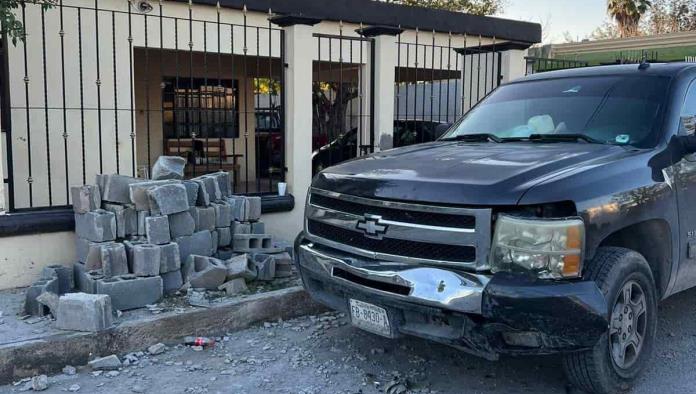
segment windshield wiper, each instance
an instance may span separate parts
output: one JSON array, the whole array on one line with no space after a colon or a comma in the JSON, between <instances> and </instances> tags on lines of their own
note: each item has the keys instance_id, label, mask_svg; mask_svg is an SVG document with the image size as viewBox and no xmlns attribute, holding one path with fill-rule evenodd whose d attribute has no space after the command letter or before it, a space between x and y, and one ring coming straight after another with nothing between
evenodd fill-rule
<instances>
[{"instance_id":1,"label":"windshield wiper","mask_svg":"<svg viewBox=\"0 0 696 394\"><path fill-rule=\"evenodd\" d=\"M545 142L545 141L554 142L575 141L580 140L584 141L588 143L601 144L606 143L583 134L571 133L564 133L562 134L533 134L529 135L528 140L532 141Z\"/></svg>"},{"instance_id":2,"label":"windshield wiper","mask_svg":"<svg viewBox=\"0 0 696 394\"><path fill-rule=\"evenodd\" d=\"M443 141L454 141L477 142L483 142L490 141L498 143L503 142L500 138L493 134L487 133L476 133L472 134L463 134L445 138L440 139Z\"/></svg>"}]
</instances>

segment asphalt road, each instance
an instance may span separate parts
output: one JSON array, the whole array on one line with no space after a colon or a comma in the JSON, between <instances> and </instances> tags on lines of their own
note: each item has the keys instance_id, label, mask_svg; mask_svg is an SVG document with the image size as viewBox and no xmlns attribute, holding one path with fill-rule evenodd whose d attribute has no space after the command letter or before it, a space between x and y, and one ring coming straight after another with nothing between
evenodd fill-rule
<instances>
[{"instance_id":1,"label":"asphalt road","mask_svg":"<svg viewBox=\"0 0 696 394\"><path fill-rule=\"evenodd\" d=\"M80 393L129 393L133 392L200 393L401 393L405 389L417 393L571 393L578 392L568 387L556 357L505 358L497 362L489 362L447 347L414 338L387 340L351 327L344 316L333 313L262 326L231 334L221 340L215 347L196 351L184 346L170 346L164 353L154 356L140 355L137 362L118 371L95 376L88 368L79 367L76 375L63 374L49 377L49 386L45 393L64 393L71 388ZM661 305L657 351L653 362L632 393L695 393L696 387L696 289L675 296ZM0 392L19 392L31 383L0 387Z\"/></svg>"}]
</instances>

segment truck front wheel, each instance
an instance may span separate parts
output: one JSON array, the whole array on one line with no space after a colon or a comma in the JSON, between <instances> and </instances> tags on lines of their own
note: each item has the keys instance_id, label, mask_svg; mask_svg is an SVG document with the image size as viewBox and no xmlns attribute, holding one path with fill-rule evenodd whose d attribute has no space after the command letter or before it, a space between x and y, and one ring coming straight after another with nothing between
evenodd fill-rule
<instances>
[{"instance_id":1,"label":"truck front wheel","mask_svg":"<svg viewBox=\"0 0 696 394\"><path fill-rule=\"evenodd\" d=\"M595 281L607 300L609 323L607 330L592 349L566 355L563 362L566 375L573 384L586 391L596 393L612 393L627 390L646 365L652 354L657 322L657 298L653 275L647 262L642 255L629 249L614 247L605 247L599 249L587 268L585 278Z\"/></svg>"}]
</instances>

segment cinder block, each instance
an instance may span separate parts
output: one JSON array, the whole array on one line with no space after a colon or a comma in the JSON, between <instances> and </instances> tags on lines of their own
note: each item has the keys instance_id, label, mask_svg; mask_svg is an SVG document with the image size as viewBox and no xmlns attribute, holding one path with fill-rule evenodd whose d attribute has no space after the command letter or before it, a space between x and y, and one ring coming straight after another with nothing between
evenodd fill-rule
<instances>
[{"instance_id":1,"label":"cinder block","mask_svg":"<svg viewBox=\"0 0 696 394\"><path fill-rule=\"evenodd\" d=\"M51 279L54 277L58 277L58 292L55 294L61 295L65 293L70 292L75 286L74 276L72 268L61 265L55 264L57 265L51 265L43 268L41 275L41 279Z\"/></svg>"},{"instance_id":2,"label":"cinder block","mask_svg":"<svg viewBox=\"0 0 696 394\"><path fill-rule=\"evenodd\" d=\"M136 183L129 185L129 202L132 202L135 206L136 210L141 211L146 211L150 210L150 201L146 191L153 187L181 183L177 180L163 180L143 181L141 180Z\"/></svg>"},{"instance_id":3,"label":"cinder block","mask_svg":"<svg viewBox=\"0 0 696 394\"><path fill-rule=\"evenodd\" d=\"M233 279L223 284L218 287L219 290L224 290L227 295L235 295L243 292L248 290L245 280L242 278L236 278L238 279Z\"/></svg>"},{"instance_id":4,"label":"cinder block","mask_svg":"<svg viewBox=\"0 0 696 394\"><path fill-rule=\"evenodd\" d=\"M168 295L172 294L179 290L183 285L183 280L181 270L173 271L161 274L161 276L163 283L163 292Z\"/></svg>"},{"instance_id":5,"label":"cinder block","mask_svg":"<svg viewBox=\"0 0 696 394\"><path fill-rule=\"evenodd\" d=\"M254 280L257 276L257 272L255 266L252 267L249 263L248 254L241 254L231 258L225 262L227 269L227 273L226 280L232 280L238 278L243 278L247 280Z\"/></svg>"},{"instance_id":6,"label":"cinder block","mask_svg":"<svg viewBox=\"0 0 696 394\"><path fill-rule=\"evenodd\" d=\"M218 234L218 248L222 247L226 247L230 246L231 242L231 228L229 227L221 227L216 229L216 230Z\"/></svg>"},{"instance_id":7,"label":"cinder block","mask_svg":"<svg viewBox=\"0 0 696 394\"><path fill-rule=\"evenodd\" d=\"M227 227L231 225L232 219L232 207L226 202L223 201L218 203L211 203L215 213L215 227Z\"/></svg>"},{"instance_id":8,"label":"cinder block","mask_svg":"<svg viewBox=\"0 0 696 394\"><path fill-rule=\"evenodd\" d=\"M289 253L285 252L280 252L282 253L278 253L267 255L275 261L275 277L278 278L284 277L288 277L293 275L293 269L294 265L293 260Z\"/></svg>"},{"instance_id":9,"label":"cinder block","mask_svg":"<svg viewBox=\"0 0 696 394\"><path fill-rule=\"evenodd\" d=\"M186 211L187 212L182 212L168 215L170 234L172 239L182 236L187 236L191 235L195 232L196 228L196 224L194 219L190 212Z\"/></svg>"},{"instance_id":10,"label":"cinder block","mask_svg":"<svg viewBox=\"0 0 696 394\"><path fill-rule=\"evenodd\" d=\"M235 252L244 253L274 253L279 251L278 249L273 247L272 236L264 234L234 234L233 236L232 247Z\"/></svg>"},{"instance_id":11,"label":"cinder block","mask_svg":"<svg viewBox=\"0 0 696 394\"><path fill-rule=\"evenodd\" d=\"M113 243L101 248L101 255L103 275L107 278L124 274L128 274L128 261L124 245L120 243Z\"/></svg>"},{"instance_id":12,"label":"cinder block","mask_svg":"<svg viewBox=\"0 0 696 394\"><path fill-rule=\"evenodd\" d=\"M187 192L189 207L195 206L198 198L199 185L197 182L189 180L183 180L182 183L186 188Z\"/></svg>"},{"instance_id":13,"label":"cinder block","mask_svg":"<svg viewBox=\"0 0 696 394\"><path fill-rule=\"evenodd\" d=\"M261 216L261 198L257 196L252 197L247 197L247 201L248 207L247 216L249 221L258 221Z\"/></svg>"},{"instance_id":14,"label":"cinder block","mask_svg":"<svg viewBox=\"0 0 696 394\"><path fill-rule=\"evenodd\" d=\"M101 270L88 270L83 263L78 263L73 264L74 275L75 277L76 289L82 292L91 294L96 293L96 281L104 278L103 274Z\"/></svg>"},{"instance_id":15,"label":"cinder block","mask_svg":"<svg viewBox=\"0 0 696 394\"><path fill-rule=\"evenodd\" d=\"M196 226L196 231L210 230L211 231L215 229L216 218L215 217L215 209L212 207L201 207L197 206L195 207L191 207L189 211L194 219Z\"/></svg>"},{"instance_id":16,"label":"cinder block","mask_svg":"<svg viewBox=\"0 0 696 394\"><path fill-rule=\"evenodd\" d=\"M54 276L48 279L40 279L28 288L25 294L24 312L29 315L42 316L50 312L47 307L38 302L37 299L43 292L51 292L55 294L59 294L59 280L57 276Z\"/></svg>"},{"instance_id":17,"label":"cinder block","mask_svg":"<svg viewBox=\"0 0 696 394\"><path fill-rule=\"evenodd\" d=\"M276 261L270 255L261 253L257 253L251 256L251 263L256 267L257 275L257 280L266 281L270 281L274 279L276 274L276 267L275 265Z\"/></svg>"},{"instance_id":18,"label":"cinder block","mask_svg":"<svg viewBox=\"0 0 696 394\"><path fill-rule=\"evenodd\" d=\"M116 222L114 213L100 209L81 214L79 213L75 213L75 232L77 236L94 242L99 242L112 241L116 239Z\"/></svg>"},{"instance_id":19,"label":"cinder block","mask_svg":"<svg viewBox=\"0 0 696 394\"><path fill-rule=\"evenodd\" d=\"M117 238L124 238L131 235L137 234L137 214L133 206L129 205L123 205L111 203L104 203L104 210L111 212L115 215L116 225L116 232Z\"/></svg>"},{"instance_id":20,"label":"cinder block","mask_svg":"<svg viewBox=\"0 0 696 394\"><path fill-rule=\"evenodd\" d=\"M258 222L252 222L250 225L250 229L252 234L264 234L266 233L265 228L265 223L261 221L256 221Z\"/></svg>"},{"instance_id":21,"label":"cinder block","mask_svg":"<svg viewBox=\"0 0 696 394\"><path fill-rule=\"evenodd\" d=\"M242 234L251 234L251 224L246 222L233 221L232 224L232 231L233 235Z\"/></svg>"},{"instance_id":22,"label":"cinder block","mask_svg":"<svg viewBox=\"0 0 696 394\"><path fill-rule=\"evenodd\" d=\"M146 218L150 216L149 211L137 211L137 235L141 236L145 236L146 234L146 228L145 224L146 222Z\"/></svg>"},{"instance_id":23,"label":"cinder block","mask_svg":"<svg viewBox=\"0 0 696 394\"><path fill-rule=\"evenodd\" d=\"M124 204L130 203L129 189L130 185L141 181L143 180L131 177L117 174L103 174L98 178L97 183L100 184L102 200L105 201Z\"/></svg>"},{"instance_id":24,"label":"cinder block","mask_svg":"<svg viewBox=\"0 0 696 394\"><path fill-rule=\"evenodd\" d=\"M150 200L150 207L151 211L159 212L160 215L167 215L187 211L189 208L187 191L185 185L178 183L180 184L172 184L157 186L151 188L147 190L147 194Z\"/></svg>"},{"instance_id":25,"label":"cinder block","mask_svg":"<svg viewBox=\"0 0 696 394\"><path fill-rule=\"evenodd\" d=\"M209 256L212 256L217 250L218 249L219 237L217 230L213 230L212 232L211 230L211 247Z\"/></svg>"},{"instance_id":26,"label":"cinder block","mask_svg":"<svg viewBox=\"0 0 696 394\"><path fill-rule=\"evenodd\" d=\"M99 187L95 185L86 185L82 186L70 187L73 207L75 213L85 213L90 211L99 209L101 206L101 193Z\"/></svg>"},{"instance_id":27,"label":"cinder block","mask_svg":"<svg viewBox=\"0 0 696 394\"><path fill-rule=\"evenodd\" d=\"M192 288L202 288L214 290L225 282L227 273L227 268L223 261L217 259L212 257L194 255L190 255L182 266L182 274L184 282L188 282Z\"/></svg>"},{"instance_id":28,"label":"cinder block","mask_svg":"<svg viewBox=\"0 0 696 394\"><path fill-rule=\"evenodd\" d=\"M189 236L178 237L175 241L179 246L180 258L183 263L187 259L189 255L197 255L210 256L210 250L212 243L212 237L210 231L206 230L197 232Z\"/></svg>"},{"instance_id":29,"label":"cinder block","mask_svg":"<svg viewBox=\"0 0 696 394\"><path fill-rule=\"evenodd\" d=\"M145 224L146 236L149 243L157 245L165 244L171 241L168 217L164 216L153 216L145 218Z\"/></svg>"},{"instance_id":30,"label":"cinder block","mask_svg":"<svg viewBox=\"0 0 696 394\"><path fill-rule=\"evenodd\" d=\"M222 194L219 187L217 180L213 177L204 175L191 179L199 184L199 190L197 202L197 205L202 206L208 206L212 202L218 200L222 198Z\"/></svg>"},{"instance_id":31,"label":"cinder block","mask_svg":"<svg viewBox=\"0 0 696 394\"><path fill-rule=\"evenodd\" d=\"M221 198L231 195L232 190L231 185L231 178L229 173L224 171L219 171L214 173L208 174L206 176L214 178L218 184L219 189L221 194Z\"/></svg>"},{"instance_id":32,"label":"cinder block","mask_svg":"<svg viewBox=\"0 0 696 394\"><path fill-rule=\"evenodd\" d=\"M112 324L112 304L109 296L100 294L74 293L70 293L60 297L58 304L58 311L56 319L56 327L60 329L81 331L96 332L109 328Z\"/></svg>"},{"instance_id":33,"label":"cinder block","mask_svg":"<svg viewBox=\"0 0 696 394\"><path fill-rule=\"evenodd\" d=\"M179 156L159 156L154 165L153 165L151 177L153 180L176 179L183 179L184 175L184 170L186 163L186 159Z\"/></svg>"},{"instance_id":34,"label":"cinder block","mask_svg":"<svg viewBox=\"0 0 696 394\"><path fill-rule=\"evenodd\" d=\"M160 274L162 274L174 271L179 271L181 267L181 262L180 258L179 247L175 242L165 244L159 246L160 250Z\"/></svg>"},{"instance_id":35,"label":"cinder block","mask_svg":"<svg viewBox=\"0 0 696 394\"><path fill-rule=\"evenodd\" d=\"M133 257L131 262L132 270L132 274L139 276L156 276L160 273L161 255L161 251L159 246L151 244L137 244L132 247L132 255Z\"/></svg>"},{"instance_id":36,"label":"cinder block","mask_svg":"<svg viewBox=\"0 0 696 394\"><path fill-rule=\"evenodd\" d=\"M156 303L163 296L163 285L161 276L144 277L140 277L130 274L118 277L106 278L97 281L96 286L96 292L99 294L108 294L111 298L112 307L117 310L126 310L144 307L146 305Z\"/></svg>"},{"instance_id":37,"label":"cinder block","mask_svg":"<svg viewBox=\"0 0 696 394\"><path fill-rule=\"evenodd\" d=\"M88 270L101 269L102 267L102 255L101 250L106 247L112 245L114 241L100 242L94 242L81 238L76 238L76 252L78 261L85 264Z\"/></svg>"},{"instance_id":38,"label":"cinder block","mask_svg":"<svg viewBox=\"0 0 696 394\"><path fill-rule=\"evenodd\" d=\"M261 197L255 197L232 195L227 200L233 207L233 214L234 220L242 222L252 221L256 221L260 218L261 212Z\"/></svg>"},{"instance_id":39,"label":"cinder block","mask_svg":"<svg viewBox=\"0 0 696 394\"><path fill-rule=\"evenodd\" d=\"M132 273L133 271L133 261L134 259L133 250L136 245L148 244L146 240L134 239L124 240L123 244L125 248L127 257L129 272Z\"/></svg>"},{"instance_id":40,"label":"cinder block","mask_svg":"<svg viewBox=\"0 0 696 394\"><path fill-rule=\"evenodd\" d=\"M231 247L220 247L213 256L221 260L228 260L233 257L237 255L232 249Z\"/></svg>"}]
</instances>

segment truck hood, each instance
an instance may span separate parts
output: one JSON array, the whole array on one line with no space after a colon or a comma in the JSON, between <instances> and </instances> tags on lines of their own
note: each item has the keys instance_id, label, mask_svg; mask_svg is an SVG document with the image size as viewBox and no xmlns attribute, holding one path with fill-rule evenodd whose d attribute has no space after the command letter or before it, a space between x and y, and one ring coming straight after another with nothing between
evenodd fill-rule
<instances>
[{"instance_id":1,"label":"truck hood","mask_svg":"<svg viewBox=\"0 0 696 394\"><path fill-rule=\"evenodd\" d=\"M389 150L346 162L327 169L316 176L313 182L314 187L337 192L371 198L468 205L516 205L525 192L538 183L570 171L577 173L582 167L593 168L622 158L631 154L626 148L613 145L562 142L552 143L519 142L499 143L442 142L436 142Z\"/></svg>"}]
</instances>

